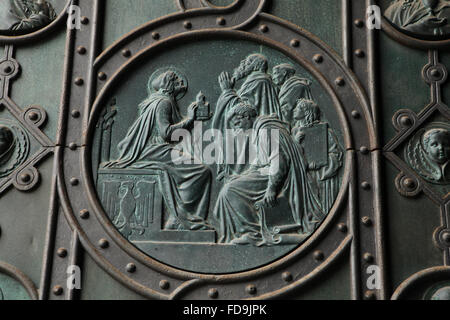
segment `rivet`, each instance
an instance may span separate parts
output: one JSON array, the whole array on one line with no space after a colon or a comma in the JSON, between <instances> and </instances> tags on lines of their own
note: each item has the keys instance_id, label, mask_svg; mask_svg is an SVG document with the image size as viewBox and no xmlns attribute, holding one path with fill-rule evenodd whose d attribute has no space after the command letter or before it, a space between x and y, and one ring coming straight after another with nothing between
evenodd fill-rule
<instances>
[{"instance_id":1,"label":"rivet","mask_svg":"<svg viewBox=\"0 0 450 320\"><path fill-rule=\"evenodd\" d=\"M87 50L86 47L82 46L80 46L77 48L77 52L81 55L82 55L86 54Z\"/></svg>"},{"instance_id":2,"label":"rivet","mask_svg":"<svg viewBox=\"0 0 450 320\"><path fill-rule=\"evenodd\" d=\"M61 258L65 258L67 255L67 250L64 248L59 248L57 251L57 255Z\"/></svg>"},{"instance_id":3,"label":"rivet","mask_svg":"<svg viewBox=\"0 0 450 320\"><path fill-rule=\"evenodd\" d=\"M433 69L430 71L430 75L435 78L440 78L442 76L440 71L437 69Z\"/></svg>"},{"instance_id":4,"label":"rivet","mask_svg":"<svg viewBox=\"0 0 450 320\"><path fill-rule=\"evenodd\" d=\"M76 178L74 177L70 179L70 183L72 186L76 186L79 185L79 180Z\"/></svg>"},{"instance_id":5,"label":"rivet","mask_svg":"<svg viewBox=\"0 0 450 320\"><path fill-rule=\"evenodd\" d=\"M355 119L359 119L361 116L359 112L355 110L353 111L352 112L352 117Z\"/></svg>"},{"instance_id":6,"label":"rivet","mask_svg":"<svg viewBox=\"0 0 450 320\"><path fill-rule=\"evenodd\" d=\"M27 173L23 173L25 174L20 175L20 180L22 183L26 183L30 182L32 177L31 176L31 175Z\"/></svg>"},{"instance_id":7,"label":"rivet","mask_svg":"<svg viewBox=\"0 0 450 320\"><path fill-rule=\"evenodd\" d=\"M78 86L82 86L84 84L84 80L80 77L77 77L75 80L75 84Z\"/></svg>"},{"instance_id":8,"label":"rivet","mask_svg":"<svg viewBox=\"0 0 450 320\"><path fill-rule=\"evenodd\" d=\"M369 218L371 217L365 216L362 218L361 219L362 223L366 226L368 226L366 227L372 226L372 220Z\"/></svg>"},{"instance_id":9,"label":"rivet","mask_svg":"<svg viewBox=\"0 0 450 320\"><path fill-rule=\"evenodd\" d=\"M348 228L345 223L339 223L338 226L338 230L343 233L346 233L348 230Z\"/></svg>"},{"instance_id":10,"label":"rivet","mask_svg":"<svg viewBox=\"0 0 450 320\"><path fill-rule=\"evenodd\" d=\"M361 154L366 155L370 154L369 153L369 151L368 147L364 146L363 145L360 149Z\"/></svg>"},{"instance_id":11,"label":"rivet","mask_svg":"<svg viewBox=\"0 0 450 320\"><path fill-rule=\"evenodd\" d=\"M374 259L373 255L369 253L365 253L363 256L364 261L366 261L367 263L371 263L375 260Z\"/></svg>"},{"instance_id":12,"label":"rivet","mask_svg":"<svg viewBox=\"0 0 450 320\"><path fill-rule=\"evenodd\" d=\"M295 39L291 40L290 44L291 46L296 48L300 46L300 41L298 39Z\"/></svg>"},{"instance_id":13,"label":"rivet","mask_svg":"<svg viewBox=\"0 0 450 320\"><path fill-rule=\"evenodd\" d=\"M127 263L126 270L127 272L132 273L136 272L137 267L136 266L134 263L129 263L128 265Z\"/></svg>"},{"instance_id":14,"label":"rivet","mask_svg":"<svg viewBox=\"0 0 450 320\"><path fill-rule=\"evenodd\" d=\"M315 251L314 254L314 259L317 261L323 261L324 259L324 254L323 252L318 250L319 251Z\"/></svg>"},{"instance_id":15,"label":"rivet","mask_svg":"<svg viewBox=\"0 0 450 320\"><path fill-rule=\"evenodd\" d=\"M412 125L412 121L410 117L405 115L400 118L400 121L401 125L405 126L406 127L410 127Z\"/></svg>"},{"instance_id":16,"label":"rivet","mask_svg":"<svg viewBox=\"0 0 450 320\"><path fill-rule=\"evenodd\" d=\"M355 51L355 55L360 58L363 58L365 56L365 52L364 51L360 49L356 49Z\"/></svg>"},{"instance_id":17,"label":"rivet","mask_svg":"<svg viewBox=\"0 0 450 320\"><path fill-rule=\"evenodd\" d=\"M80 117L80 111L76 110L72 110L71 114L74 119L75 117L75 119Z\"/></svg>"},{"instance_id":18,"label":"rivet","mask_svg":"<svg viewBox=\"0 0 450 320\"><path fill-rule=\"evenodd\" d=\"M250 284L250 286L249 284L246 288L246 292L251 295L255 295L257 293L257 289L255 285Z\"/></svg>"},{"instance_id":19,"label":"rivet","mask_svg":"<svg viewBox=\"0 0 450 320\"><path fill-rule=\"evenodd\" d=\"M81 23L85 25L87 25L89 22L89 18L85 16L84 15L81 19Z\"/></svg>"},{"instance_id":20,"label":"rivet","mask_svg":"<svg viewBox=\"0 0 450 320\"><path fill-rule=\"evenodd\" d=\"M370 182L369 184L367 181L365 181L361 183L361 187L365 190L370 190L371 188Z\"/></svg>"},{"instance_id":21,"label":"rivet","mask_svg":"<svg viewBox=\"0 0 450 320\"><path fill-rule=\"evenodd\" d=\"M39 120L39 115L38 113L33 111L34 112L30 112L28 116L28 117L31 121L35 121Z\"/></svg>"},{"instance_id":22,"label":"rivet","mask_svg":"<svg viewBox=\"0 0 450 320\"><path fill-rule=\"evenodd\" d=\"M293 279L293 277L291 273L289 272L283 272L282 275L282 280L284 280L286 282L291 282Z\"/></svg>"},{"instance_id":23,"label":"rivet","mask_svg":"<svg viewBox=\"0 0 450 320\"><path fill-rule=\"evenodd\" d=\"M53 295L59 296L63 294L63 290L64 291L62 286L58 285L57 285L53 287L52 292L55 294Z\"/></svg>"},{"instance_id":24,"label":"rivet","mask_svg":"<svg viewBox=\"0 0 450 320\"><path fill-rule=\"evenodd\" d=\"M354 22L355 26L359 28L362 28L364 25L364 21L360 19L356 19Z\"/></svg>"},{"instance_id":25,"label":"rivet","mask_svg":"<svg viewBox=\"0 0 450 320\"><path fill-rule=\"evenodd\" d=\"M449 232L445 232L444 234L443 232L442 239L446 244L450 244L450 234Z\"/></svg>"},{"instance_id":26,"label":"rivet","mask_svg":"<svg viewBox=\"0 0 450 320\"><path fill-rule=\"evenodd\" d=\"M323 61L323 56L320 54L316 54L315 56L314 54L313 60L317 63L322 63Z\"/></svg>"},{"instance_id":27,"label":"rivet","mask_svg":"<svg viewBox=\"0 0 450 320\"><path fill-rule=\"evenodd\" d=\"M160 34L157 32L152 32L152 38L155 40L159 40L160 38Z\"/></svg>"},{"instance_id":28,"label":"rivet","mask_svg":"<svg viewBox=\"0 0 450 320\"><path fill-rule=\"evenodd\" d=\"M218 290L216 288L212 288L208 290L208 296L212 299L217 299L218 297Z\"/></svg>"},{"instance_id":29,"label":"rivet","mask_svg":"<svg viewBox=\"0 0 450 320\"><path fill-rule=\"evenodd\" d=\"M185 21L183 25L185 27L183 28L190 29L192 28L192 23L189 21Z\"/></svg>"},{"instance_id":30,"label":"rivet","mask_svg":"<svg viewBox=\"0 0 450 320\"><path fill-rule=\"evenodd\" d=\"M131 51L129 49L125 49L123 50L122 51L122 55L127 58L131 56Z\"/></svg>"},{"instance_id":31,"label":"rivet","mask_svg":"<svg viewBox=\"0 0 450 320\"><path fill-rule=\"evenodd\" d=\"M414 180L410 178L406 178L404 181L404 186L408 189L414 189L416 186L416 184Z\"/></svg>"},{"instance_id":32,"label":"rivet","mask_svg":"<svg viewBox=\"0 0 450 320\"><path fill-rule=\"evenodd\" d=\"M259 28L260 31L264 33L267 33L269 31L269 27L268 26L264 24L265 25L261 25Z\"/></svg>"},{"instance_id":33,"label":"rivet","mask_svg":"<svg viewBox=\"0 0 450 320\"><path fill-rule=\"evenodd\" d=\"M160 288L164 290L168 290L170 287L170 283L166 280L161 280L159 283Z\"/></svg>"},{"instance_id":34,"label":"rivet","mask_svg":"<svg viewBox=\"0 0 450 320\"><path fill-rule=\"evenodd\" d=\"M226 25L226 19L223 17L218 17L216 21L218 25L222 25L220 26Z\"/></svg>"},{"instance_id":35,"label":"rivet","mask_svg":"<svg viewBox=\"0 0 450 320\"><path fill-rule=\"evenodd\" d=\"M98 75L98 79L102 81L106 80L107 78L107 76L105 72L99 72Z\"/></svg>"},{"instance_id":36,"label":"rivet","mask_svg":"<svg viewBox=\"0 0 450 320\"><path fill-rule=\"evenodd\" d=\"M340 77L338 77L335 81L335 82L338 86L342 86L341 87L345 85L345 81L344 78Z\"/></svg>"},{"instance_id":37,"label":"rivet","mask_svg":"<svg viewBox=\"0 0 450 320\"><path fill-rule=\"evenodd\" d=\"M75 151L77 148L77 144L75 143L70 143L69 145L69 149L73 151Z\"/></svg>"},{"instance_id":38,"label":"rivet","mask_svg":"<svg viewBox=\"0 0 450 320\"><path fill-rule=\"evenodd\" d=\"M373 292L375 291L369 290L367 291L366 291L364 295L365 299L370 300L374 300L376 297L375 293Z\"/></svg>"},{"instance_id":39,"label":"rivet","mask_svg":"<svg viewBox=\"0 0 450 320\"><path fill-rule=\"evenodd\" d=\"M109 243L108 240L104 239L100 239L98 243L100 248L105 249L109 247Z\"/></svg>"},{"instance_id":40,"label":"rivet","mask_svg":"<svg viewBox=\"0 0 450 320\"><path fill-rule=\"evenodd\" d=\"M88 210L84 209L85 210L81 210L80 213L80 217L85 220L89 218L90 214Z\"/></svg>"}]
</instances>

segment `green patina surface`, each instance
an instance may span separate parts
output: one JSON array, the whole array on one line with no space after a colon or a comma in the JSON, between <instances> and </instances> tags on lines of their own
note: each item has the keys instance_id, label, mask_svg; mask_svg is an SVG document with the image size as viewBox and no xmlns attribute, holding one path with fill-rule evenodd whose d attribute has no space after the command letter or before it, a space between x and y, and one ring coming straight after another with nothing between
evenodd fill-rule
<instances>
[{"instance_id":1,"label":"green patina surface","mask_svg":"<svg viewBox=\"0 0 450 320\"><path fill-rule=\"evenodd\" d=\"M16 280L4 274L0 274L0 300L31 300L25 288Z\"/></svg>"},{"instance_id":2,"label":"green patina surface","mask_svg":"<svg viewBox=\"0 0 450 320\"><path fill-rule=\"evenodd\" d=\"M394 183L398 170L385 162L384 169L384 209L387 214L387 240L391 287L394 288L414 273L429 267L442 264L442 254L432 243L431 238L434 231L441 223L438 208L424 196L413 199L406 199L397 192ZM34 283L39 284L48 210L53 158L49 158L39 168L42 179L40 186L32 195L32 202L29 195L12 190L1 196L0 225L3 229L0 244L0 260L15 265L30 277ZM391 119L397 109L406 108L419 112L430 102L430 89L421 77L422 67L429 62L426 52L405 47L397 43L384 34L380 33L381 48L379 52L380 80L380 117L382 121L381 133L383 142L388 142L395 134ZM51 139L55 139L60 106L64 59L65 31L61 30L45 40L17 49L16 57L22 67L22 75L12 84L11 97L22 107L37 103L47 110L49 120L43 130ZM342 41L340 1L334 0L304 1L292 0L273 0L267 11L292 22L313 33L338 52L342 54ZM135 28L147 22L178 10L174 1L151 0L107 0L103 44L104 49ZM86 255L84 269L82 299L136 299L140 297L111 278ZM324 280L295 295L300 299L349 299L349 264L342 259ZM5 299L27 299L28 295L16 281L0 274L0 288ZM228 54L234 52L227 43L216 43L212 50L226 49ZM182 59L170 51L168 56L154 64L167 64L172 59ZM443 88L443 101L448 104L450 100L450 82ZM241 46L233 49L247 53L264 49L250 45L245 49ZM450 54L441 52L440 59L446 66L450 67ZM142 96L128 97L131 105L136 106L145 96L144 91ZM136 83L142 82L145 91L146 71L136 77ZM231 2L226 0L213 0L214 5L224 5ZM194 60L182 62L187 66L199 62ZM127 132L119 132L115 141L119 140ZM384 0L381 5L385 8L391 1ZM194 88L193 95L201 88ZM192 100L193 96L187 96L186 100ZM0 111L0 116L4 117L4 111Z\"/></svg>"}]
</instances>

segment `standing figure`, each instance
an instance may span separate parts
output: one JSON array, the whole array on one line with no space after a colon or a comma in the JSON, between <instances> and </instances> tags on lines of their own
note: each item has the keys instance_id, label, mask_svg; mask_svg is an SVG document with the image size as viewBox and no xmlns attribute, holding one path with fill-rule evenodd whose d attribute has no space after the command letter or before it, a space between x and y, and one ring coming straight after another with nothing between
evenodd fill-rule
<instances>
[{"instance_id":1,"label":"standing figure","mask_svg":"<svg viewBox=\"0 0 450 320\"><path fill-rule=\"evenodd\" d=\"M300 99L294 111L294 117L297 122L294 126L292 133L296 140L303 146L308 163L308 169L313 181L316 185L323 211L328 213L333 205L339 192L341 182L341 178L339 172L343 164L343 150L339 143L336 135L326 122L321 121L321 111L317 104L312 100Z\"/></svg>"},{"instance_id":2,"label":"standing figure","mask_svg":"<svg viewBox=\"0 0 450 320\"><path fill-rule=\"evenodd\" d=\"M190 129L194 123L196 108L194 104L189 107L187 119L182 120L176 100L177 96L187 89L181 77L173 71L166 71L154 78L154 82L149 83L149 97L139 105L139 117L130 128L125 138L119 143L118 148L120 155L116 161L108 163L105 167L123 169L127 168L142 169L151 169L158 172L161 181L160 188L169 212L170 216L164 229L175 230L203 230L210 229L206 221L209 207L211 183L211 173L208 167L191 163L196 163L191 155L181 151L177 147L172 141L172 134L178 129Z\"/></svg>"},{"instance_id":3,"label":"standing figure","mask_svg":"<svg viewBox=\"0 0 450 320\"><path fill-rule=\"evenodd\" d=\"M306 163L301 149L291 136L287 124L274 116L261 116L256 119L253 115L256 114L253 107L247 103L242 103L235 106L231 111L231 117L244 114L252 121L239 122L244 130L253 127L253 136L252 143L256 145L258 153L256 161L246 173L236 177L224 185L219 195L214 211L215 226L219 236L218 242L230 244L250 244L257 245L264 242L262 220L258 208L262 206L269 207L275 206L279 196L284 195L288 199L293 218L301 233L306 234L312 233L325 216L307 178Z\"/></svg>"},{"instance_id":4,"label":"standing figure","mask_svg":"<svg viewBox=\"0 0 450 320\"><path fill-rule=\"evenodd\" d=\"M219 82L222 92L218 100L215 114L213 119L212 128L216 129L224 133L230 128L226 116L228 111L243 101L247 101L251 105L255 107L258 115L266 115L275 114L281 116L281 114L276 87L274 85L268 72L268 62L266 57L260 54L252 54L242 61L239 67L235 69L232 77L227 72L223 72L219 77ZM229 163L225 165L221 160L222 164L218 166L218 173L219 179L244 172L249 167L249 163L243 165L235 166ZM239 147L244 152L248 152L248 140ZM235 86L236 82L245 79L240 89L236 91ZM238 154L236 158L242 158ZM223 152L227 152L226 147Z\"/></svg>"},{"instance_id":5,"label":"standing figure","mask_svg":"<svg viewBox=\"0 0 450 320\"><path fill-rule=\"evenodd\" d=\"M273 68L273 72L272 76L274 84L280 87L280 90L278 96L282 115L281 119L290 124L293 120L293 112L299 99L304 99L313 100L310 86L312 84L310 80L297 76L295 68L290 64L281 64Z\"/></svg>"},{"instance_id":6,"label":"standing figure","mask_svg":"<svg viewBox=\"0 0 450 320\"><path fill-rule=\"evenodd\" d=\"M421 35L442 36L450 34L450 1L446 0L395 0L386 11L385 14L386 18L398 27L404 30Z\"/></svg>"}]
</instances>

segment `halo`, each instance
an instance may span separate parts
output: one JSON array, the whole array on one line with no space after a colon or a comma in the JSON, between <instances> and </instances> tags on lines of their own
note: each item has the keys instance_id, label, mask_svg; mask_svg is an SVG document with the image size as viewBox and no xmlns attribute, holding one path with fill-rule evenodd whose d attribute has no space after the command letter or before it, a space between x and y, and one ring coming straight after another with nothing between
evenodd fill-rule
<instances>
[{"instance_id":1,"label":"halo","mask_svg":"<svg viewBox=\"0 0 450 320\"><path fill-rule=\"evenodd\" d=\"M158 69L151 75L147 84L147 88L149 95L155 93L155 92L152 86L153 81L159 76L164 73L168 71L171 71L177 74L183 81L186 87L185 91L178 94L175 98L178 102L180 100L186 95L188 86L188 80L184 73L179 68L172 66L166 66L168 67L163 67Z\"/></svg>"}]
</instances>

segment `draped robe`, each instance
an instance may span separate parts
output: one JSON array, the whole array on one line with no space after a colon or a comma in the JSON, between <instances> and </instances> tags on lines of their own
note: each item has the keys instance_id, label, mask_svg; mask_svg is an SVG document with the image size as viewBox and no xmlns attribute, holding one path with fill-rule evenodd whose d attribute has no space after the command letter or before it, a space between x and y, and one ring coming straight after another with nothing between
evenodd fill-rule
<instances>
[{"instance_id":1,"label":"draped robe","mask_svg":"<svg viewBox=\"0 0 450 320\"><path fill-rule=\"evenodd\" d=\"M307 178L306 164L302 149L298 143L294 142L287 127L287 124L272 116L260 116L254 124L254 137L253 141L257 146L258 153L257 161L247 173L236 178L225 184L218 197L213 216L216 230L219 236L219 243L256 244L262 240L262 222L255 205L265 197L266 191L269 187L277 190L280 195L285 195L288 200L294 222L300 226L301 233L308 234L314 231L318 223L322 221L325 215ZM275 150L268 148L272 143L271 130L278 130L278 137L279 149ZM264 129L267 134L262 134Z\"/></svg>"},{"instance_id":2,"label":"draped robe","mask_svg":"<svg viewBox=\"0 0 450 320\"><path fill-rule=\"evenodd\" d=\"M170 141L173 131L183 127L177 105L170 95L154 93L140 105L140 112L138 118L128 131L127 135L118 147L120 154L119 159L110 163L105 167L118 168L149 169L158 173L160 180L160 189L170 214L169 221L166 225L166 229L177 230L191 230L210 229L205 221L208 215L211 184L211 172L205 165L185 164L185 162L194 163L191 155L182 152ZM174 159L174 154L179 155Z\"/></svg>"},{"instance_id":3,"label":"draped robe","mask_svg":"<svg viewBox=\"0 0 450 320\"><path fill-rule=\"evenodd\" d=\"M281 87L280 91L278 95L281 109L286 108L290 110L294 109L299 99L313 100L313 98L310 87L311 81L301 78L297 76L293 76L286 81Z\"/></svg>"},{"instance_id":4,"label":"draped robe","mask_svg":"<svg viewBox=\"0 0 450 320\"><path fill-rule=\"evenodd\" d=\"M264 72L254 72L247 77L239 92L231 89L224 90L218 100L217 105L212 124L212 128L217 129L223 133L229 128L227 116L227 112L243 100L246 100L257 109L258 115L268 115L275 114L282 117L276 89L273 84L270 75ZM225 155L221 155L219 163L218 174L225 172L227 176L236 175L245 172L249 167L249 163L241 164L224 164L225 160ZM249 141L248 138L239 149L245 151L249 150L248 145ZM226 154L226 145L223 149ZM226 141L227 144L232 142Z\"/></svg>"},{"instance_id":5,"label":"draped robe","mask_svg":"<svg viewBox=\"0 0 450 320\"><path fill-rule=\"evenodd\" d=\"M386 10L385 14L386 18L399 27L405 30L424 35L445 35L450 33L450 1L446 0L440 0L438 6L433 10L437 18L447 18L447 25L437 28L430 28L420 23L425 18L430 14L429 10L424 6L422 0L415 0L408 2L404 0L397 0Z\"/></svg>"}]
</instances>

